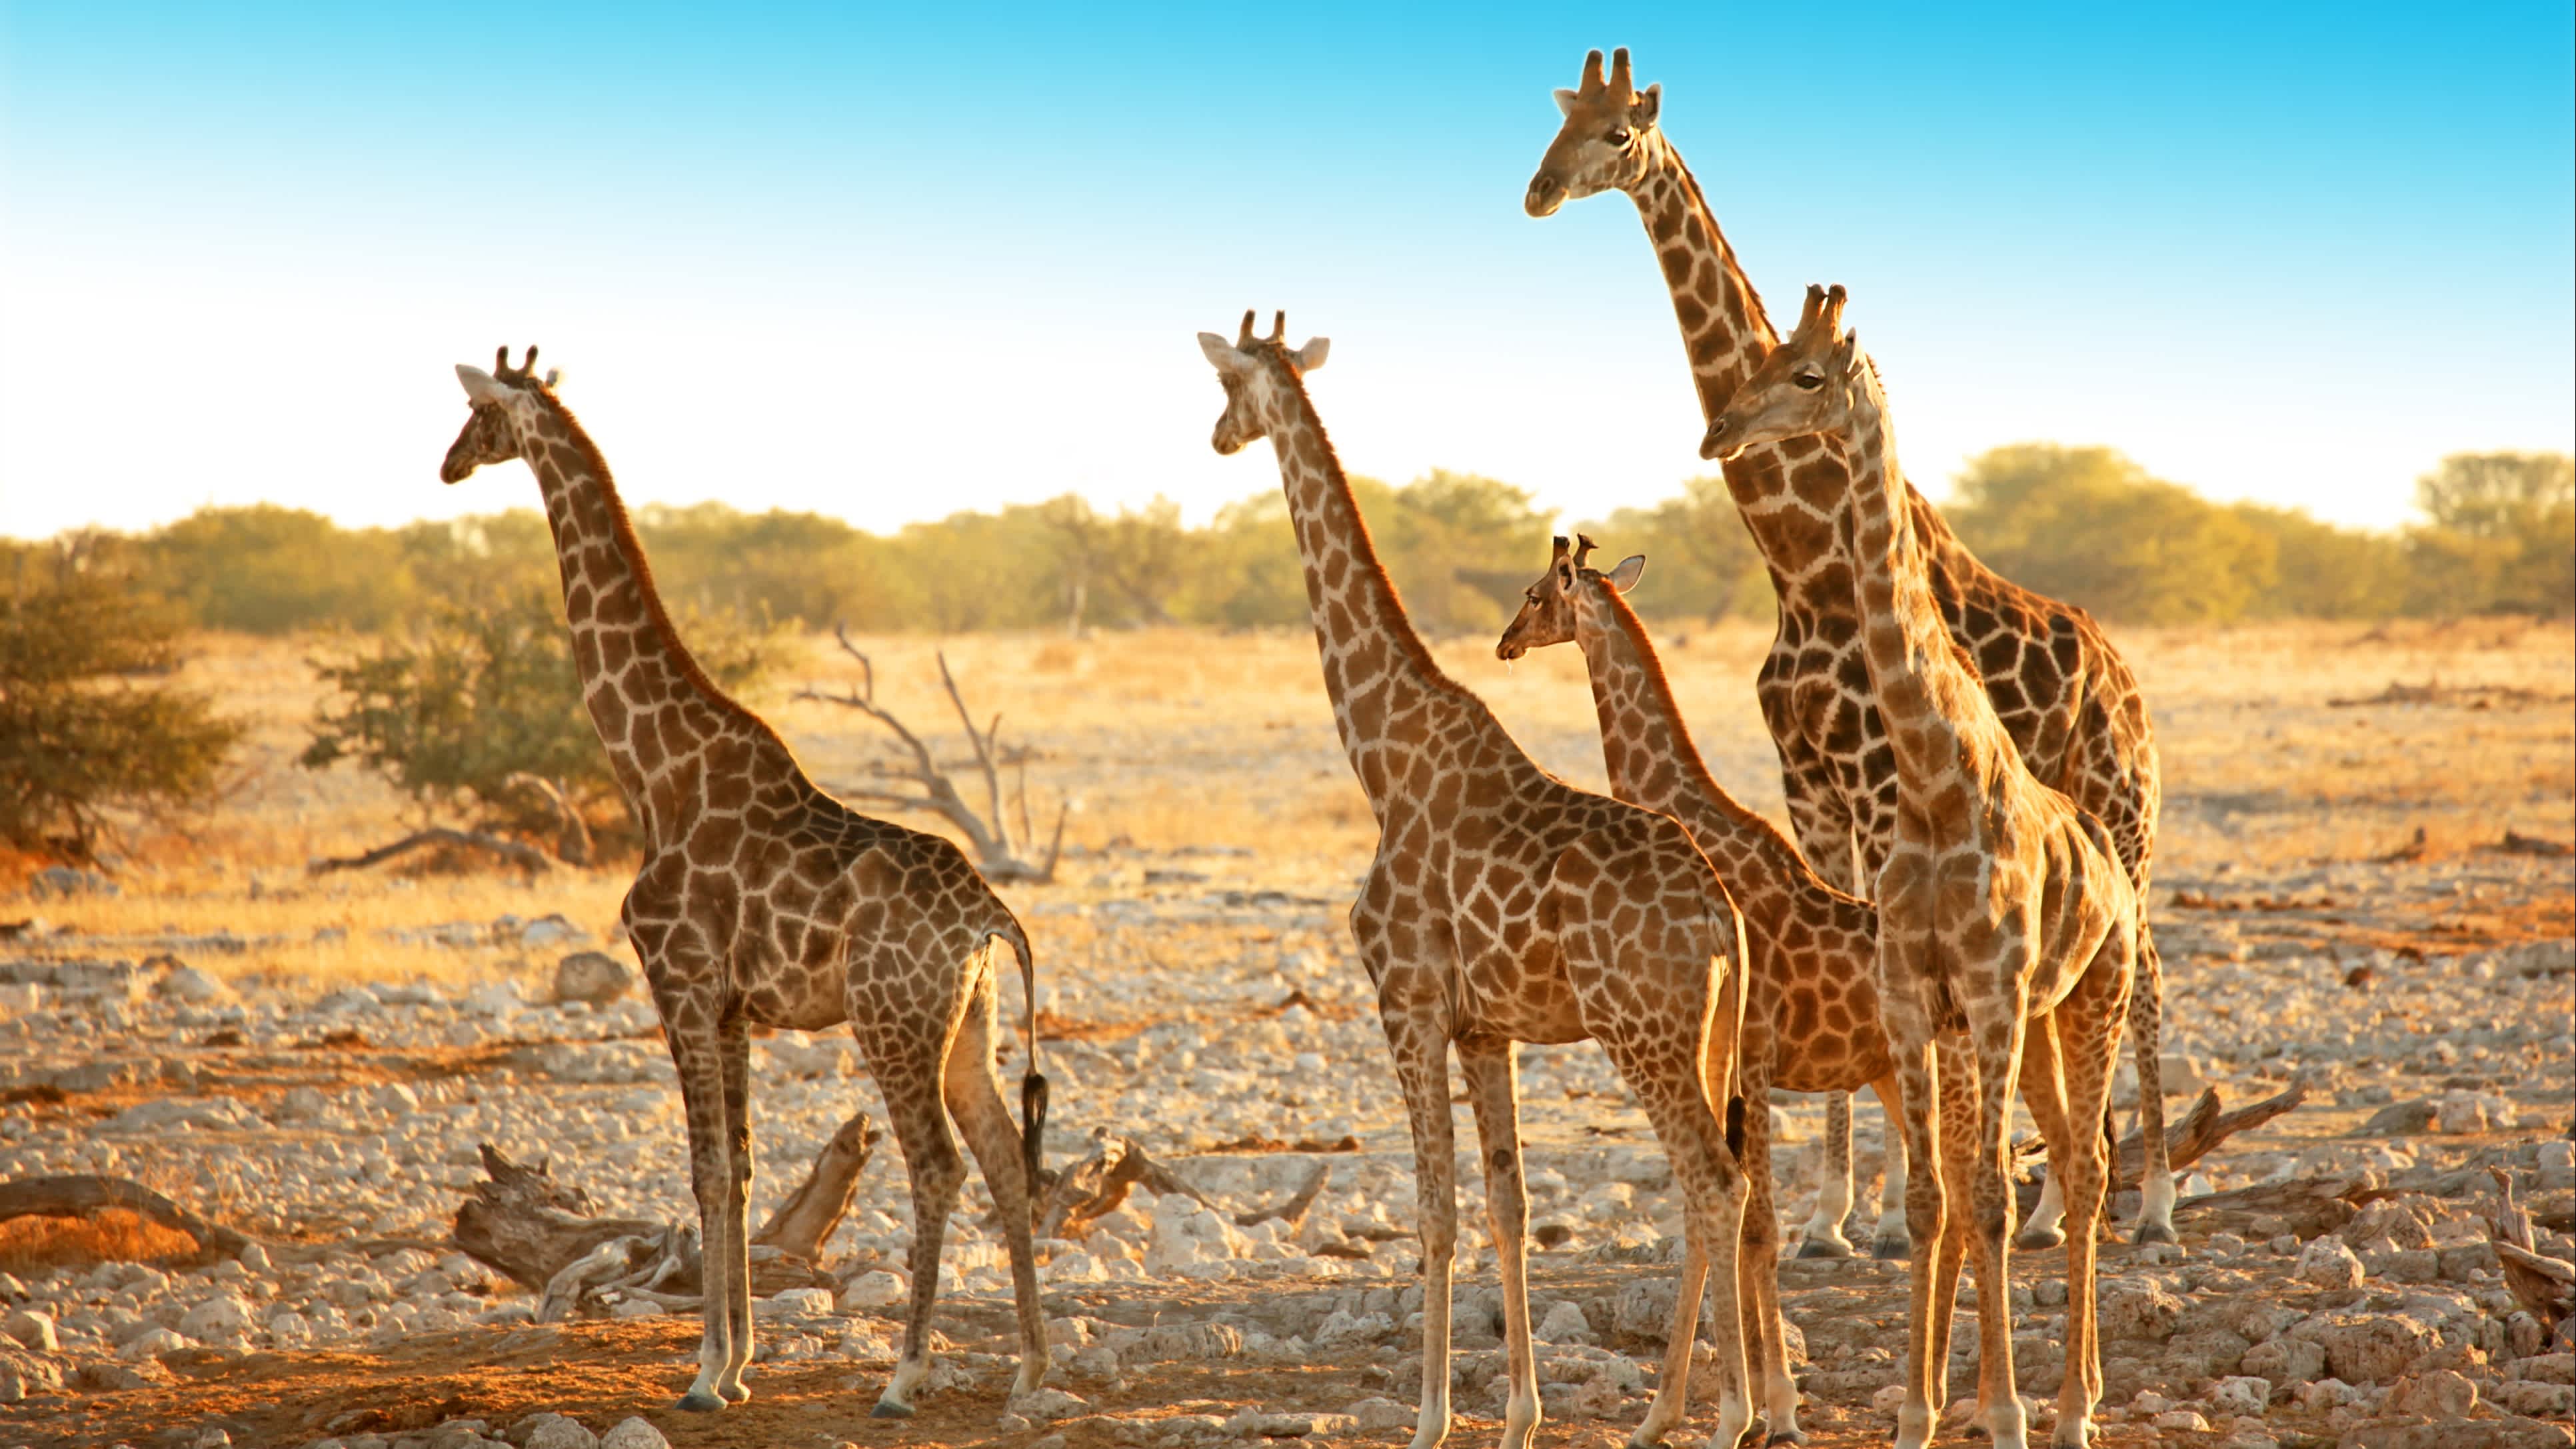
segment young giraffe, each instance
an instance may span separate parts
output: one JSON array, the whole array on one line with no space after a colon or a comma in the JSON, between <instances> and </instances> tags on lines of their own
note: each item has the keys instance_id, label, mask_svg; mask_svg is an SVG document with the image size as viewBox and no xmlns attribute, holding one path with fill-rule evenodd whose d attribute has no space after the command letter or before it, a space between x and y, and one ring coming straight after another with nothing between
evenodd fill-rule
<instances>
[{"instance_id":1,"label":"young giraffe","mask_svg":"<svg viewBox=\"0 0 2576 1449\"><path fill-rule=\"evenodd\" d=\"M1744 1006L1742 923L1721 881L1685 830L1670 818L1569 787L1527 759L1479 698L1444 675L1413 628L1386 574L1301 378L1326 358L1326 339L1287 348L1282 315L1269 338L1256 341L1249 312L1235 341L1207 332L1198 338L1227 395L1210 441L1220 455L1271 438L1297 539L1326 683L1344 748L1381 828L1380 843L1349 921L1370 976L1414 1137L1424 1276L1423 1390L1415 1449L1439 1445L1449 1430L1451 1278L1456 1216L1448 1052L1456 1047L1483 1147L1489 1210L1504 1294L1509 1380L1504 1449L1526 1449L1540 1418L1525 1280L1526 1204L1517 1131L1517 1044L1598 1039L1650 1118L1686 1201L1686 1252L1659 1390L1634 1442L1653 1443L1681 1421L1703 1286L1714 1271L1721 1414L1714 1449L1732 1449L1748 1423L1736 1266L1745 1188L1736 1162L1743 1103L1732 1092Z\"/></svg>"},{"instance_id":2,"label":"young giraffe","mask_svg":"<svg viewBox=\"0 0 2576 1449\"><path fill-rule=\"evenodd\" d=\"M1963 1235L1977 1268L1981 1419L1998 1449L2021 1449L2027 1431L2012 1372L2007 1114L2017 1083L2042 1131L2067 1216L2066 1368L2053 1442L2083 1449L2100 1384L2094 1293L2095 1223L2110 1165L2101 1124L2137 959L2137 894L2103 825L2030 771L1937 608L1900 470L1879 375L1840 324L1844 291L1812 289L1800 329L1756 370L1707 430L1707 442L1729 452L1797 436L1823 435L1849 458L1853 493L1843 532L1859 605L1861 654L1888 733L1898 787L1894 838L1878 881L1880 1004L1897 1071L1913 1173L1906 1204L1915 1244L1900 1446L1926 1444L1938 1412ZM1957 1076L1975 1085L1974 1117L1932 1106L1934 1036L1965 1031Z\"/></svg>"},{"instance_id":3,"label":"young giraffe","mask_svg":"<svg viewBox=\"0 0 2576 1449\"><path fill-rule=\"evenodd\" d=\"M1897 793L1886 732L1857 657L1860 631L1838 517L1852 491L1844 460L1814 436L1745 448L1725 461L1724 478L1767 568L1778 599L1778 635L1757 676L1757 695L1780 758L1789 813L1800 850L1830 884L1866 895L1893 840ZM1977 668L1994 709L2032 775L2061 789L2110 829L2142 906L2147 901L2160 798L2157 754L2144 701L2126 664L2085 611L2010 584L1979 562L1910 484L1901 493L1943 622ZM1624 190L1636 204L1670 291L1705 421L1714 420L1778 339L1692 173L1659 126L1660 86L1634 90L1627 50L1617 50L1606 80L1598 50L1588 55L1579 88L1554 92L1564 120L1526 190L1525 211L1546 218L1567 200ZM2152 935L2141 928L2139 981L2130 1010L2145 1157L2137 1241L2175 1241L2160 1072L2162 974ZM2054 1243L2061 1210L2053 1179L2022 1237L2025 1247ZM1850 1201L1847 1158L1839 1205L1830 1191L1809 1231ZM1833 1117L1847 1143L1848 1102Z\"/></svg>"},{"instance_id":4,"label":"young giraffe","mask_svg":"<svg viewBox=\"0 0 2576 1449\"><path fill-rule=\"evenodd\" d=\"M486 465L518 457L537 475L559 560L573 651L586 705L645 840L643 863L621 911L660 1015L682 1090L704 1249L704 1328L697 1377L677 1407L709 1411L750 1397L741 1377L753 1349L746 1212L752 1171L747 1078L750 1027L819 1030L849 1021L886 1104L912 1183L911 1307L902 1359L873 1412L905 1417L926 1361L943 1234L965 1175L948 1118L956 1116L1001 1212L1011 1260L1022 1346L1018 1391L1037 1388L1048 1362L1033 1255L1030 1197L1040 1153L1046 1082L1035 1070L1033 963L1022 926L949 841L855 813L813 785L775 731L711 682L676 635L602 455L534 368L534 347L519 368L456 368L473 411L440 468L450 485ZM1017 955L1031 1024L1021 1130L1014 1128L999 1089L995 939Z\"/></svg>"},{"instance_id":5,"label":"young giraffe","mask_svg":"<svg viewBox=\"0 0 2576 1449\"><path fill-rule=\"evenodd\" d=\"M1526 590L1524 603L1496 646L1497 656L1509 662L1534 649L1573 640L1586 659L1613 795L1681 822L1727 883L1743 917L1750 954L1737 1086L1747 1106L1741 1160L1749 1181L1740 1268L1753 1378L1761 1384L1770 1443L1804 1442L1796 1420L1799 1395L1786 1363L1778 1294L1778 1220L1771 1196L1769 1090L1845 1092L1870 1084L1886 1106L1893 1139L1899 1099L1879 1014L1875 973L1877 913L1869 903L1825 884L1773 824L1743 806L1712 778L1687 729L1645 627L1622 596L1642 574L1645 558L1634 555L1606 574L1585 566L1593 542L1582 537L1573 552L1559 536L1549 571ZM1891 1150L1888 1158L1901 1202L1903 1155Z\"/></svg>"}]
</instances>

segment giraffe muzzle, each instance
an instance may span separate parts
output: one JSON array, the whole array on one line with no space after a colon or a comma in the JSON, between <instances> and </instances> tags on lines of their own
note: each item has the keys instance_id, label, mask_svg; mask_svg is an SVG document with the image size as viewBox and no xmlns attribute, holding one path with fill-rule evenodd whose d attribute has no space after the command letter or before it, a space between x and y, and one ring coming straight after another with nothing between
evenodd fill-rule
<instances>
[{"instance_id":1,"label":"giraffe muzzle","mask_svg":"<svg viewBox=\"0 0 2576 1449\"><path fill-rule=\"evenodd\" d=\"M1567 198L1567 187L1549 173L1543 171L1535 174L1526 192L1524 204L1526 213L1533 218L1545 218L1554 214Z\"/></svg>"},{"instance_id":2,"label":"giraffe muzzle","mask_svg":"<svg viewBox=\"0 0 2576 1449\"><path fill-rule=\"evenodd\" d=\"M1722 415L1710 422L1699 446L1699 454L1703 459L1714 460L1730 457L1740 449L1732 446L1728 419Z\"/></svg>"}]
</instances>

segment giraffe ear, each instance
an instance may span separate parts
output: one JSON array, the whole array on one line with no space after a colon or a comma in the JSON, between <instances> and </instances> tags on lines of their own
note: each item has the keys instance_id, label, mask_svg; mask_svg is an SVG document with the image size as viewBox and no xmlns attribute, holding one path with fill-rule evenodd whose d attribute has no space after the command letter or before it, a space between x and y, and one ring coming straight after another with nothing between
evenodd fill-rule
<instances>
[{"instance_id":1,"label":"giraffe ear","mask_svg":"<svg viewBox=\"0 0 2576 1449\"><path fill-rule=\"evenodd\" d=\"M505 390L492 376L481 369L467 364L458 364L455 369L460 382L471 403L479 405L498 401Z\"/></svg>"},{"instance_id":2,"label":"giraffe ear","mask_svg":"<svg viewBox=\"0 0 2576 1449\"><path fill-rule=\"evenodd\" d=\"M1641 128L1653 125L1659 116L1660 100L1660 83L1648 86L1633 99L1629 108L1630 123L1634 127Z\"/></svg>"},{"instance_id":3,"label":"giraffe ear","mask_svg":"<svg viewBox=\"0 0 2576 1449\"><path fill-rule=\"evenodd\" d=\"M1316 337L1311 339L1295 354L1299 372L1304 373L1320 369L1324 364L1329 352L1329 339L1325 337Z\"/></svg>"},{"instance_id":4,"label":"giraffe ear","mask_svg":"<svg viewBox=\"0 0 2576 1449\"><path fill-rule=\"evenodd\" d=\"M1645 556L1641 554L1628 556L1603 577L1615 591L1624 594L1632 590L1643 573L1646 561Z\"/></svg>"},{"instance_id":5,"label":"giraffe ear","mask_svg":"<svg viewBox=\"0 0 2576 1449\"><path fill-rule=\"evenodd\" d=\"M1251 359L1220 334L1201 332L1197 336L1204 355L1219 371L1231 374L1240 374L1249 368Z\"/></svg>"},{"instance_id":6,"label":"giraffe ear","mask_svg":"<svg viewBox=\"0 0 2576 1449\"><path fill-rule=\"evenodd\" d=\"M1551 93L1562 114L1570 117L1579 98L1579 92L1570 88L1558 88Z\"/></svg>"}]
</instances>

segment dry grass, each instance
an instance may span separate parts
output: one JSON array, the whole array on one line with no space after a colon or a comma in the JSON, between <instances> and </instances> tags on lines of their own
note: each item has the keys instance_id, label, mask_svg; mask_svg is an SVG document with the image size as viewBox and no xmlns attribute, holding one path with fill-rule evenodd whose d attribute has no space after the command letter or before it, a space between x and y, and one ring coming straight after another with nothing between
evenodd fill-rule
<instances>
[{"instance_id":1,"label":"dry grass","mask_svg":"<svg viewBox=\"0 0 2576 1449\"><path fill-rule=\"evenodd\" d=\"M126 1209L106 1209L87 1217L32 1215L0 1221L0 1270L13 1274L35 1274L59 1268L88 1268L104 1262L160 1262L194 1257L200 1246L190 1235L155 1224Z\"/></svg>"},{"instance_id":2,"label":"dry grass","mask_svg":"<svg viewBox=\"0 0 2576 1449\"><path fill-rule=\"evenodd\" d=\"M2448 703L2332 708L2329 699L2374 696L2392 682L2508 686L2559 700L2576 674L2576 634L2566 627L2485 621L2453 625L2281 624L2221 630L2122 630L2118 639L2147 688L2163 748L2167 805L2161 859L2174 874L2374 857L2423 828L2436 853L2475 849L2515 829L2564 839L2576 806L2576 728L2563 701L2476 709ZM879 696L945 751L965 752L932 658L942 646L977 711L1004 713L1006 738L1038 749L1030 774L1034 813L1044 822L1060 797L1074 802L1061 898L1132 892L1142 871L1124 847L1160 853L1227 845L1256 855L1180 862L1212 876L1336 898L1368 862L1376 828L1338 746L1309 635L1147 631L1071 639L1049 635L861 640L876 661ZM251 726L227 805L187 830L138 841L117 898L46 902L44 916L96 936L228 932L267 941L240 955L197 960L211 970L317 980L475 977L534 968L511 957L400 944L380 933L443 922L560 914L605 937L628 879L625 871L307 877L305 861L385 842L408 826L407 801L347 763L316 773L294 764L321 692L307 660L321 645L214 636L199 640L185 675ZM1769 626L1737 622L1658 632L1675 689L1717 777L1755 809L1782 816L1777 764L1750 690ZM1535 759L1588 788L1603 785L1593 712L1577 652L1552 648L1506 667L1478 637L1439 644L1441 664L1485 699ZM796 685L854 681L857 669L816 635L777 686L757 700L824 784L853 781L886 741L866 720L825 704L787 702Z\"/></svg>"}]
</instances>

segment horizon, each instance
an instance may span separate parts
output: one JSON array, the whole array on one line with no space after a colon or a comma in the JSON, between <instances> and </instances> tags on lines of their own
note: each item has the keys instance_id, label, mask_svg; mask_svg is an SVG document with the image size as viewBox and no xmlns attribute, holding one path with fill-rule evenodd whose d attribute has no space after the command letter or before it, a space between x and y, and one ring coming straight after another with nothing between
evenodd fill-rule
<instances>
[{"instance_id":1,"label":"horizon","mask_svg":"<svg viewBox=\"0 0 2576 1449\"><path fill-rule=\"evenodd\" d=\"M88 525L138 533L205 507L274 502L365 528L531 507L526 488L436 484L435 463L465 415L450 367L536 341L635 504L813 511L873 532L1077 492L1106 512L1169 496L1192 526L1273 484L1269 468L1207 450L1220 395L1191 338L1284 305L1293 335L1336 339L1315 398L1350 471L1402 484L1437 466L1503 479L1577 520L1665 498L1698 473L1699 415L1666 293L1629 201L1605 195L1531 221L1518 201L1587 49L1625 45L1780 327L1808 281L1844 281L1897 401L1910 477L1936 498L1967 457L2016 441L2108 446L2215 501L2294 506L2332 523L2387 530L2411 520L2414 481L2453 451L2576 450L2576 192L2567 10L2198 12L2143 35L2086 17L1991 29L1891 9L1811 67L1778 65L1812 43L1797 24L1752 12L1628 22L1624 35L1515 10L1458 20L1335 9L1247 55L1222 22L1142 11L880 18L768 9L702 33L680 18L566 7L340 15L147 7L0 15L0 535L38 539ZM2392 332L2433 329L2467 367L2394 367Z\"/></svg>"}]
</instances>

